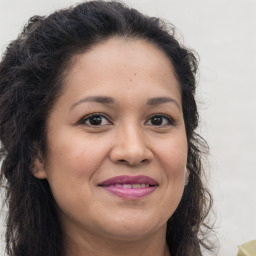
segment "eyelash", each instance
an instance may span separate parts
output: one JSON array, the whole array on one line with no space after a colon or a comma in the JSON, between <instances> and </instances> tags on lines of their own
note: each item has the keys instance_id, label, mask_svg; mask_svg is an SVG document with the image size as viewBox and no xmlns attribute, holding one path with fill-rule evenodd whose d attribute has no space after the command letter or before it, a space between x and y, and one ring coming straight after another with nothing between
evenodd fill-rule
<instances>
[{"instance_id":1,"label":"eyelash","mask_svg":"<svg viewBox=\"0 0 256 256\"><path fill-rule=\"evenodd\" d=\"M106 115L105 115L101 113L95 113L88 115L81 119L79 122L80 125L84 125L94 127L99 127L107 125L111 125L113 124ZM158 113L159 114L154 114L149 117L149 119L144 123L149 126L163 127L171 125L175 125L175 123L173 119L169 116L164 114ZM167 122L166 124L153 125L152 122L152 118L160 118L162 119L162 123L164 118ZM90 118L100 117L100 121L101 123L97 125L97 124L86 123L88 120L90 123ZM107 122L108 123L102 124L102 121L103 117ZM151 124L148 124L148 123L151 119Z\"/></svg>"},{"instance_id":2,"label":"eyelash","mask_svg":"<svg viewBox=\"0 0 256 256\"><path fill-rule=\"evenodd\" d=\"M164 114L158 113L160 114L155 114L151 115L146 123L149 122L150 119L152 123L152 118L160 117L160 118L167 120L167 124L161 125L163 124L157 125L151 125L154 126L159 127L163 127L167 126L172 125L172 126L176 124L175 123L173 119L169 116Z\"/></svg>"},{"instance_id":3,"label":"eyelash","mask_svg":"<svg viewBox=\"0 0 256 256\"><path fill-rule=\"evenodd\" d=\"M95 127L99 127L105 125L111 125L112 123L104 114L100 113L94 113L89 115L88 115L81 119L79 122L80 125L85 125ZM108 124L102 124L104 125L100 124L101 125L86 124L86 121L90 121L91 118L96 118L94 117L99 117L101 118L101 122L103 117L106 121L107 119Z\"/></svg>"}]
</instances>

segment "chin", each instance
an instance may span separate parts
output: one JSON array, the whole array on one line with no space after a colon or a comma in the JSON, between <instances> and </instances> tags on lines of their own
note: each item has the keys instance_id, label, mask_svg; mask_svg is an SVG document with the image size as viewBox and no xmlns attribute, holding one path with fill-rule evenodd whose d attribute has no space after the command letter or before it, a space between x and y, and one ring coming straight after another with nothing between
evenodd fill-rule
<instances>
[{"instance_id":1,"label":"chin","mask_svg":"<svg viewBox=\"0 0 256 256\"><path fill-rule=\"evenodd\" d=\"M141 239L151 235L162 229L166 229L167 221L159 220L155 220L154 222L154 218L149 218L149 215L146 219L144 215L140 217L137 215L132 218L129 215L129 218L115 220L104 227L104 232L108 238L113 237L111 238L126 241L133 241Z\"/></svg>"}]
</instances>

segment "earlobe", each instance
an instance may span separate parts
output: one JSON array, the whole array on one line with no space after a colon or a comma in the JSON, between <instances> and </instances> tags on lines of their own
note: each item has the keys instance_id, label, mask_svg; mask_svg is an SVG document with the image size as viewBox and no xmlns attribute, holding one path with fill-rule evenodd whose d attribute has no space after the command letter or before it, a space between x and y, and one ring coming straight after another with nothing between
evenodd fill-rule
<instances>
[{"instance_id":1,"label":"earlobe","mask_svg":"<svg viewBox=\"0 0 256 256\"><path fill-rule=\"evenodd\" d=\"M33 176L39 179L46 179L47 177L45 170L43 161L41 157L37 156L35 160L34 161L32 169L32 172Z\"/></svg>"}]
</instances>

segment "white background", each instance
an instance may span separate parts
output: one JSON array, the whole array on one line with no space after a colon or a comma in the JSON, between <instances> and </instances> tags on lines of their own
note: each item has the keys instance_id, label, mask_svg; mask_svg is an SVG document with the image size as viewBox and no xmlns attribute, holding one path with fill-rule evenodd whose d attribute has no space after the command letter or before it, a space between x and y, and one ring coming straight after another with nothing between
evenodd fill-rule
<instances>
[{"instance_id":1,"label":"white background","mask_svg":"<svg viewBox=\"0 0 256 256\"><path fill-rule=\"evenodd\" d=\"M215 204L215 209L217 216L216 229L220 244L219 256L232 256L237 254L237 245L256 238L256 0L127 0L125 2L145 13L166 19L173 23L182 34L181 40L188 46L196 50L200 57L200 81L198 89L198 99L201 116L201 124L200 133L204 135L210 146L209 169L212 190L214 194ZM48 14L54 10L78 2L73 0L0 0L0 52L2 53L9 42L16 37L30 16ZM0 221L0 233L4 233L3 215L2 211ZM2 255L4 237L0 243L0 255Z\"/></svg>"}]
</instances>

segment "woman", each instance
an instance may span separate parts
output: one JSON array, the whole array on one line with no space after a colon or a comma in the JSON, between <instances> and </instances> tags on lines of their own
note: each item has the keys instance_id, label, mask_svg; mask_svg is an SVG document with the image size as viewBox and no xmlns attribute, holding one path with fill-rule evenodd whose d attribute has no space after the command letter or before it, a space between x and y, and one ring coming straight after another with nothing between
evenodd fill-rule
<instances>
[{"instance_id":1,"label":"woman","mask_svg":"<svg viewBox=\"0 0 256 256\"><path fill-rule=\"evenodd\" d=\"M1 171L2 181L7 183L8 218L6 235L7 255L21 256L119 255L202 255L200 246L211 248L205 242L204 232L211 228L204 222L211 205L211 197L202 183L201 149L204 143L195 132L198 124L198 114L194 97L196 81L197 62L193 53L178 43L174 37L174 29L158 19L145 16L121 3L93 1L80 4L75 7L56 12L48 17L32 17L19 38L9 45L0 65L0 129L2 166Z\"/></svg>"}]
</instances>

